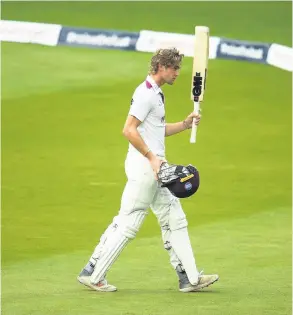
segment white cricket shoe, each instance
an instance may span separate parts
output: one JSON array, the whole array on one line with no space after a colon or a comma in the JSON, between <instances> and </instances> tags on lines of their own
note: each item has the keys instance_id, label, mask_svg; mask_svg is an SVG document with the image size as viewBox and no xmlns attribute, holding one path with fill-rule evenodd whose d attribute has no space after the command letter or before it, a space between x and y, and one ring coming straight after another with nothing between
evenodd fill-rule
<instances>
[{"instance_id":1,"label":"white cricket shoe","mask_svg":"<svg viewBox=\"0 0 293 315\"><path fill-rule=\"evenodd\" d=\"M180 274L179 287L179 291L182 292L186 293L191 292L195 292L200 290L214 283L219 280L219 276L217 274L211 275L204 275L201 271L200 273L198 282L196 285L192 285L189 281L185 272L184 272Z\"/></svg>"},{"instance_id":2,"label":"white cricket shoe","mask_svg":"<svg viewBox=\"0 0 293 315\"><path fill-rule=\"evenodd\" d=\"M85 285L94 290L102 292L112 292L117 291L117 288L115 286L108 284L106 279L100 281L96 284L91 283L90 280L90 276L83 276L79 275L77 278L77 279L80 283Z\"/></svg>"},{"instance_id":3,"label":"white cricket shoe","mask_svg":"<svg viewBox=\"0 0 293 315\"><path fill-rule=\"evenodd\" d=\"M201 274L199 277L199 281L197 285L194 286L194 290L192 291L197 291L206 287L207 287L212 284L219 280L219 276L217 274L209 275L205 275Z\"/></svg>"}]
</instances>

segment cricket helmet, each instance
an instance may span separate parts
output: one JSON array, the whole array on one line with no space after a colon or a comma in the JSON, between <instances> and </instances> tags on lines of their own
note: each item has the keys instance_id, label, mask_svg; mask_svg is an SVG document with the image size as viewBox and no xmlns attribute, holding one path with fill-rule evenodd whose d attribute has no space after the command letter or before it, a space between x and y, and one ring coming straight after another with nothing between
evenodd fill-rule
<instances>
[{"instance_id":1,"label":"cricket helmet","mask_svg":"<svg viewBox=\"0 0 293 315\"><path fill-rule=\"evenodd\" d=\"M161 184L161 187L167 187L173 195L179 198L186 198L192 195L198 190L200 182L199 177L199 173L197 169L190 164L187 166L169 164L165 162L161 166L160 170L158 173L158 179Z\"/></svg>"}]
</instances>

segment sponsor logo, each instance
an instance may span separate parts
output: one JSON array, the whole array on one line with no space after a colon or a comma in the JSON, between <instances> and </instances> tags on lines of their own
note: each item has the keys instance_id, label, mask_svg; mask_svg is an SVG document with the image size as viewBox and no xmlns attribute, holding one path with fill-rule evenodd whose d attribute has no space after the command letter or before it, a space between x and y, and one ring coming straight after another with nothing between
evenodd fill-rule
<instances>
[{"instance_id":1,"label":"sponsor logo","mask_svg":"<svg viewBox=\"0 0 293 315\"><path fill-rule=\"evenodd\" d=\"M88 32L79 33L74 31L69 31L66 37L66 42L70 44L90 45L97 46L102 46L118 47L122 48L129 47L131 43L131 37L129 36L124 36L120 37L114 34L92 34Z\"/></svg>"},{"instance_id":2,"label":"sponsor logo","mask_svg":"<svg viewBox=\"0 0 293 315\"><path fill-rule=\"evenodd\" d=\"M186 182L184 186L185 190L187 190L188 191L192 189L192 184L189 182L187 182L187 184Z\"/></svg>"},{"instance_id":3,"label":"sponsor logo","mask_svg":"<svg viewBox=\"0 0 293 315\"><path fill-rule=\"evenodd\" d=\"M265 54L264 48L260 47L255 47L241 44L239 45L234 45L230 43L222 43L220 46L220 53L224 55L238 57L250 58L252 59L261 60L264 58L264 54Z\"/></svg>"},{"instance_id":4,"label":"sponsor logo","mask_svg":"<svg viewBox=\"0 0 293 315\"><path fill-rule=\"evenodd\" d=\"M193 78L193 86L192 93L194 97L194 101L198 101L198 99L202 92L202 76L200 72L196 72L194 77Z\"/></svg>"}]
</instances>

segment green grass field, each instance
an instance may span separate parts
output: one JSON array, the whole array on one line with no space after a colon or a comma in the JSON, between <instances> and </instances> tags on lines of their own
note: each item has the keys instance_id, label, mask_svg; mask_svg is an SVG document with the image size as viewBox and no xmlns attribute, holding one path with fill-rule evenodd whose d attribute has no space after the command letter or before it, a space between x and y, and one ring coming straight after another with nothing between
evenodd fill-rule
<instances>
[{"instance_id":1,"label":"green grass field","mask_svg":"<svg viewBox=\"0 0 293 315\"><path fill-rule=\"evenodd\" d=\"M119 209L120 199L125 183L124 164L128 143L122 136L122 130L134 88L144 79L151 54L145 53L7 43L2 43L2 315L9 315L215 315L291 315L291 221L292 83L292 74L270 66L238 61L222 60L211 60L202 120L196 145L189 144L189 131L167 139L167 155L170 162L195 164L201 172L201 188L194 197L182 202L189 221L189 229L199 268L204 268L206 273L219 273L220 281L203 292L192 294L182 294L177 291L177 278L169 263L161 242L159 228L154 215L150 214L136 240L129 244L109 273L108 280L119 287L119 292L112 294L101 294L90 291L77 283L76 276L87 261L102 232ZM2 19L58 23L69 26L79 26L137 31L144 29L192 34L194 24L210 26L211 35L237 39L280 43L291 47L292 6L290 2L180 2L142 3L65 2L37 3L2 3ZM179 78L173 87L163 87L166 97L167 122L180 121L193 109L189 96L192 59L186 58Z\"/></svg>"}]
</instances>

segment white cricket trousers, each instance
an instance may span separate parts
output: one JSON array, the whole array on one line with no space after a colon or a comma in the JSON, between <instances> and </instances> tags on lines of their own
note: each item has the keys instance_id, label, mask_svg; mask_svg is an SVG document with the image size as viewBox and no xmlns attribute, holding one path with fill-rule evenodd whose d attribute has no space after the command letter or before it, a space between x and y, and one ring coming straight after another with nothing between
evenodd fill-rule
<instances>
[{"instance_id":1,"label":"white cricket trousers","mask_svg":"<svg viewBox=\"0 0 293 315\"><path fill-rule=\"evenodd\" d=\"M95 269L91 278L92 283L96 283L105 277L107 271L118 257L129 240L133 239L140 228L150 208L157 218L161 229L164 247L168 251L170 258L170 262L174 269L179 268L185 270L191 283L197 283L198 279L198 274L187 230L187 222L185 214L181 206L179 199L172 195L168 189L161 187L155 178L154 173L148 160L139 153L137 154L132 153L127 156L125 163L125 171L128 179L121 199L121 206L118 214L102 236L90 260L95 265Z\"/></svg>"}]
</instances>

